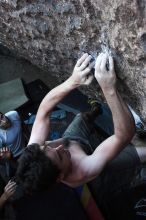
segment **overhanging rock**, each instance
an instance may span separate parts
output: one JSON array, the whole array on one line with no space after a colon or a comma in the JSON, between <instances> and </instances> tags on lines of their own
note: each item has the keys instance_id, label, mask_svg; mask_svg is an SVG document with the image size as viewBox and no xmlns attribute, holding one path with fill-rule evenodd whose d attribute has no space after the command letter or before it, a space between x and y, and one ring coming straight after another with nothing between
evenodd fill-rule
<instances>
[{"instance_id":1,"label":"overhanging rock","mask_svg":"<svg viewBox=\"0 0 146 220\"><path fill-rule=\"evenodd\" d=\"M100 52L106 50L110 50L115 58L116 70L118 78L118 87L122 94L137 112L139 112L142 118L146 121L146 34L146 0L97 0L84 0L80 1L70 0L45 0L0 0L0 42L18 54L29 60L40 67L48 70L48 74L54 74L60 82L69 76L77 59L83 51L88 52L95 56ZM99 92L99 88L97 84L93 83L85 92L98 96Z\"/></svg>"}]
</instances>

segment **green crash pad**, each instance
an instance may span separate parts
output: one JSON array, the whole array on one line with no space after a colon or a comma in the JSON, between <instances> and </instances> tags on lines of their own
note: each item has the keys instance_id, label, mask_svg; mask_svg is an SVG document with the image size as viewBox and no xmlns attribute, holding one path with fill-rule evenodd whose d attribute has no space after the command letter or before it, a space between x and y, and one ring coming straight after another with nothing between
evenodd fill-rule
<instances>
[{"instance_id":1,"label":"green crash pad","mask_svg":"<svg viewBox=\"0 0 146 220\"><path fill-rule=\"evenodd\" d=\"M5 113L9 111L14 110L19 107L26 103L29 100L26 95L24 89L22 82L20 78L18 78L13 80L0 84L0 111L3 113Z\"/></svg>"}]
</instances>

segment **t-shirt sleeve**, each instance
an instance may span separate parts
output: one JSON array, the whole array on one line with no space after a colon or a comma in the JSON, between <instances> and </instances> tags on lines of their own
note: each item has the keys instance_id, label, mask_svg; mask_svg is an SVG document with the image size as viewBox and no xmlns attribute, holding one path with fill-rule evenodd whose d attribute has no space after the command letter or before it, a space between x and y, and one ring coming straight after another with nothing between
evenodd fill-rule
<instances>
[{"instance_id":1,"label":"t-shirt sleeve","mask_svg":"<svg viewBox=\"0 0 146 220\"><path fill-rule=\"evenodd\" d=\"M14 121L15 120L19 120L20 122L20 117L17 111L9 111L9 112L5 114L9 119Z\"/></svg>"}]
</instances>

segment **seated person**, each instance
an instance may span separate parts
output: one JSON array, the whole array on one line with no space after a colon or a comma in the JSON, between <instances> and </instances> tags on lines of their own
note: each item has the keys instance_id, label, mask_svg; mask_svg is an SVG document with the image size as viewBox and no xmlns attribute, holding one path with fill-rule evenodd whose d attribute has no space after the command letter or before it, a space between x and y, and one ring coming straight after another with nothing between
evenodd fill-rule
<instances>
[{"instance_id":1,"label":"seated person","mask_svg":"<svg viewBox=\"0 0 146 220\"><path fill-rule=\"evenodd\" d=\"M101 175L104 169L109 166L111 161L121 152L121 154L126 155L128 160L136 166L136 165L140 163L141 156L137 150L133 147L126 147L132 138L135 132L134 120L129 109L122 99L116 87L116 77L114 69L114 65L112 57L107 54L100 54L96 61L94 75L102 90L112 114L114 127L114 133L101 143L91 135L93 128L93 121L98 114L98 110L87 114L78 114L65 132L62 138L54 141L46 142L50 128L50 119L49 117L54 107L70 92L81 85L87 85L92 82L93 76L90 72L94 64L90 62L92 57L86 53L76 63L73 73L66 81L49 92L45 97L41 103L34 123L28 145L19 159L19 163L16 175L17 177L17 181L22 184L27 191L39 191L50 187L55 183L59 181L71 187L76 187L84 183L86 183ZM107 61L109 64L109 70L107 70L106 65ZM146 149L142 154L146 155ZM146 157L141 160L145 161Z\"/></svg>"},{"instance_id":2,"label":"seated person","mask_svg":"<svg viewBox=\"0 0 146 220\"><path fill-rule=\"evenodd\" d=\"M22 130L20 117L16 111L10 111L5 114L4 114L0 112L0 148L7 147L11 153L13 158L16 159L19 157L22 152L22 151L25 146L24 138L22 134ZM5 153L3 150L3 154Z\"/></svg>"}]
</instances>

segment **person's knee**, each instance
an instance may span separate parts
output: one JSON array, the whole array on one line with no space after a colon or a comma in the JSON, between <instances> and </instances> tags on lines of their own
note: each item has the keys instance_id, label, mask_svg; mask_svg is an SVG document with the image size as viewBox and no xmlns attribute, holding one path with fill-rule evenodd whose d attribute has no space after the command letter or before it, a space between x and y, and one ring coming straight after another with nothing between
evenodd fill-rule
<instances>
[{"instance_id":1,"label":"person's knee","mask_svg":"<svg viewBox=\"0 0 146 220\"><path fill-rule=\"evenodd\" d=\"M84 119L84 113L82 112L79 113L75 116L77 117L81 120Z\"/></svg>"},{"instance_id":2,"label":"person's knee","mask_svg":"<svg viewBox=\"0 0 146 220\"><path fill-rule=\"evenodd\" d=\"M82 116L83 112L82 114L81 112L77 114L78 117Z\"/></svg>"}]
</instances>

